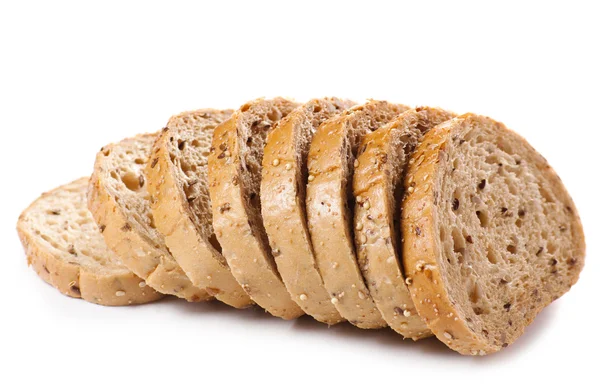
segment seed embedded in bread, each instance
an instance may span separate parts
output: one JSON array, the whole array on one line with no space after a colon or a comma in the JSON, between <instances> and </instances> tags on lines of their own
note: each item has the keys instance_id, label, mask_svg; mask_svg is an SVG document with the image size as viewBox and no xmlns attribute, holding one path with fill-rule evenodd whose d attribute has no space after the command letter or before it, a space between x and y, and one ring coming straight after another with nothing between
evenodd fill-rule
<instances>
[{"instance_id":1,"label":"seed embedded in bread","mask_svg":"<svg viewBox=\"0 0 600 384\"><path fill-rule=\"evenodd\" d=\"M31 204L20 216L17 225L17 230L27 257L27 261L41 278L64 294L72 297L81 298L89 302L102 305L115 306L146 303L160 299L163 295L146 286L144 282L125 267L114 253L108 249L87 207L86 195L88 178L83 178L45 193Z\"/></svg>"},{"instance_id":2,"label":"seed embedded in bread","mask_svg":"<svg viewBox=\"0 0 600 384\"><path fill-rule=\"evenodd\" d=\"M271 100L259 99L245 104L233 114L231 118L218 126L215 130L208 165L209 189L213 215L213 225L217 238L223 249L222 252L235 278L245 291L256 303L275 316L287 319L291 319L301 316L303 312L290 296L278 272L263 224L260 197L261 173L264 146L267 135L271 128L299 105L281 98Z\"/></svg>"},{"instance_id":3,"label":"seed embedded in bread","mask_svg":"<svg viewBox=\"0 0 600 384\"><path fill-rule=\"evenodd\" d=\"M292 298L304 311L319 321L329 324L335 324L344 321L331 301L315 262L311 240L307 229L305 202L307 175L307 158L310 142L314 132L322 122L340 113L355 103L334 98L314 99L297 108L278 123L268 136L264 152L261 191L262 214L266 230L278 270Z\"/></svg>"},{"instance_id":4,"label":"seed embedded in bread","mask_svg":"<svg viewBox=\"0 0 600 384\"><path fill-rule=\"evenodd\" d=\"M88 207L99 227L104 228L102 233L107 244L121 260L125 266L144 279L148 285L162 293L171 294L190 301L204 301L212 298L207 292L194 286L176 262L166 247L163 236L156 228L150 205L150 196L145 185L141 185L139 176L143 174L146 163L150 160L150 166L157 167L158 157L151 157L151 150L157 134L143 134L104 147L97 155L93 173L89 183L88 198Z\"/></svg>"},{"instance_id":5,"label":"seed embedded in bread","mask_svg":"<svg viewBox=\"0 0 600 384\"><path fill-rule=\"evenodd\" d=\"M415 191L406 197L402 209L403 259L405 272L413 281L409 288L419 313L436 336L451 348L463 354L481 355L495 352L513 343L541 310L566 292L577 280L584 263L585 245L582 226L574 204L560 179L544 159L524 139L492 119L472 114L466 114L442 124L428 132L412 158L423 158L419 166L415 161L409 165L407 179L414 179ZM506 213L524 210L524 216L503 214L503 207Z\"/></svg>"},{"instance_id":6,"label":"seed embedded in bread","mask_svg":"<svg viewBox=\"0 0 600 384\"><path fill-rule=\"evenodd\" d=\"M230 272L226 261L220 252L220 246L216 238L212 224L212 211L208 188L208 156L212 142L213 131L216 126L231 117L232 110L221 111L210 109L202 109L173 116L162 131L154 144L152 155L157 161L153 168L151 163L146 169L148 190L154 219L157 228L164 236L166 244L175 259L195 286L205 289L217 299L236 308L243 308L252 304L250 297L246 294Z\"/></svg>"},{"instance_id":7,"label":"seed embedded in bread","mask_svg":"<svg viewBox=\"0 0 600 384\"><path fill-rule=\"evenodd\" d=\"M371 101L363 105L351 108L340 115L325 122L318 128L311 143L308 158L308 169L309 173L306 204L309 229L315 252L315 258L326 288L341 315L353 324L362 328L378 328L386 326L372 298L361 274L356 257L354 245L352 211L354 203L351 190L354 161L361 137L390 121L409 108L380 101ZM369 209L370 201L361 201L357 204L361 204L365 209ZM361 299L359 292L366 298Z\"/></svg>"},{"instance_id":8,"label":"seed embedded in bread","mask_svg":"<svg viewBox=\"0 0 600 384\"><path fill-rule=\"evenodd\" d=\"M400 232L400 210L397 204L402 200L405 171L408 160L414 149L427 131L439 123L454 117L452 113L434 108L420 107L405 112L388 124L366 135L362 140L354 172L353 191L357 203L354 215L355 229L357 241L356 245L358 262L374 300L385 321L397 332L404 336L415 340L432 335L425 323L419 316L414 306L407 286L411 281L405 278L401 265ZM364 202L373 202L368 205L359 203ZM376 219L368 219L369 214ZM367 242L367 232L370 238Z\"/></svg>"}]
</instances>

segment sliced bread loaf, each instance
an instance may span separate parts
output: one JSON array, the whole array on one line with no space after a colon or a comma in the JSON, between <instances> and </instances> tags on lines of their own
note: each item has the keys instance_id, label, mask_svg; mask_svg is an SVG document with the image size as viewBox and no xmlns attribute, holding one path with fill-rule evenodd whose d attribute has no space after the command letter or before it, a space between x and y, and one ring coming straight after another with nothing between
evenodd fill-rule
<instances>
[{"instance_id":1,"label":"sliced bread loaf","mask_svg":"<svg viewBox=\"0 0 600 384\"><path fill-rule=\"evenodd\" d=\"M94 170L89 184L88 199L89 208L104 236L106 243L120 258L124 265L137 275L146 280L146 283L158 291L167 294L172 294L190 301L203 301L212 297L205 291L194 286L181 269L167 249L162 235L156 228L150 206L150 197L146 188L145 176L143 171L151 152L152 146L157 136L153 134L144 134L105 146L97 155ZM151 159L151 166L158 160Z\"/></svg>"},{"instance_id":2,"label":"sliced bread loaf","mask_svg":"<svg viewBox=\"0 0 600 384\"><path fill-rule=\"evenodd\" d=\"M145 282L127 269L115 254L108 249L87 207L86 194L88 179L83 178L46 193L36 200L20 215L17 225L17 230L27 256L27 261L41 278L64 294L72 297L81 298L92 303L111 306L147 303L159 299L163 296L147 286Z\"/></svg>"},{"instance_id":3,"label":"sliced bread loaf","mask_svg":"<svg viewBox=\"0 0 600 384\"><path fill-rule=\"evenodd\" d=\"M316 264L306 222L305 203L307 175L307 167L306 163L310 142L315 131L322 122L340 113L355 103L334 98L312 100L293 111L278 123L276 127L269 133L264 151L262 174L261 194L262 214L265 226L278 270L292 298L305 312L319 321L329 324L335 324L343 320L333 304L325 288Z\"/></svg>"},{"instance_id":4,"label":"sliced bread loaf","mask_svg":"<svg viewBox=\"0 0 600 384\"><path fill-rule=\"evenodd\" d=\"M368 133L391 121L408 108L404 106L391 104L383 101L372 101L366 104L352 108L322 124L317 130L311 143L308 156L308 178L306 203L308 224L315 252L315 258L326 288L333 303L342 316L355 325L362 328L378 328L386 326L370 294L359 269L355 252L352 228L354 201L352 194L353 165L361 138Z\"/></svg>"},{"instance_id":5,"label":"sliced bread loaf","mask_svg":"<svg viewBox=\"0 0 600 384\"><path fill-rule=\"evenodd\" d=\"M373 298L385 321L397 332L404 336L415 340L430 336L431 332L418 314L412 302L401 266L400 237L400 213L398 205L404 192L403 186L405 171L409 156L427 131L436 125L453 117L453 114L434 108L421 107L404 112L392 122L377 130L369 133L363 138L354 170L353 189L355 200L364 203L355 205L355 214L354 221L356 249L360 268ZM368 200L368 210L365 204Z\"/></svg>"},{"instance_id":6,"label":"sliced bread loaf","mask_svg":"<svg viewBox=\"0 0 600 384\"><path fill-rule=\"evenodd\" d=\"M237 282L231 273L225 259L220 252L220 247L213 230L211 204L208 189L208 159L214 128L231 116L232 110L222 111L203 109L178 115L172 117L155 142L151 158L146 167L147 186L150 196L152 212L157 228L164 236L166 244L175 259L195 286L202 288L219 300L237 308L242 308L251 305L252 301Z\"/></svg>"},{"instance_id":7,"label":"sliced bread loaf","mask_svg":"<svg viewBox=\"0 0 600 384\"><path fill-rule=\"evenodd\" d=\"M427 133L411 158L406 180L406 193L402 211L403 257L405 273L410 282L409 288L418 311L434 334L451 348L463 354L483 354L495 352L513 343L541 310L566 292L577 280L584 263L585 244L583 231L576 208L560 179L544 158L531 147L524 139L492 119L472 114L467 114L441 124Z\"/></svg>"},{"instance_id":8,"label":"sliced bread loaf","mask_svg":"<svg viewBox=\"0 0 600 384\"><path fill-rule=\"evenodd\" d=\"M256 303L275 316L287 319L293 319L303 314L302 310L292 300L283 283L275 265L262 220L260 198L261 170L265 140L270 129L295 108L297 104L280 98L270 100L259 99L246 104L233 114L232 118L221 124L215 130L208 165L209 189L213 215L213 226L218 240L222 247L222 252L234 276L244 289Z\"/></svg>"}]
</instances>

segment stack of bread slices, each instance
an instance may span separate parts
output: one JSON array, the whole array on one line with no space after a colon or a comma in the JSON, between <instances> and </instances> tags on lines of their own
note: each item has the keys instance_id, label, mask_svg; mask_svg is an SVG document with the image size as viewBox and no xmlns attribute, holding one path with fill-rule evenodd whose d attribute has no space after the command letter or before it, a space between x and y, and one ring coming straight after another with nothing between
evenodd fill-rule
<instances>
[{"instance_id":1,"label":"stack of bread slices","mask_svg":"<svg viewBox=\"0 0 600 384\"><path fill-rule=\"evenodd\" d=\"M236 308L260 306L274 316L290 320L306 314L330 326L345 321L364 329L390 327L403 337L415 340L435 336L458 353L477 355L491 354L513 343L543 308L565 293L576 282L584 263L585 245L583 231L575 205L555 171L523 138L490 118L472 114L458 115L438 108L408 106L373 100L361 105L335 98L313 99L304 104L278 98L249 101L236 111L204 109L173 116L160 132L132 137L100 149L92 175L44 194L19 217L18 231L29 262L40 277L67 295L103 305L143 304L171 295L193 302L215 299Z\"/></svg>"}]
</instances>

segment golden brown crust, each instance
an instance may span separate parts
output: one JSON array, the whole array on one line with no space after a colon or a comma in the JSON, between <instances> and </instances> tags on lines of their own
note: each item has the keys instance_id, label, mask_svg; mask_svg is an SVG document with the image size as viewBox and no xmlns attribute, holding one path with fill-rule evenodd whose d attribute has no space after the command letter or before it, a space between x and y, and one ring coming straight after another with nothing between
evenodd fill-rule
<instances>
[{"instance_id":1,"label":"golden brown crust","mask_svg":"<svg viewBox=\"0 0 600 384\"><path fill-rule=\"evenodd\" d=\"M71 262L59 256L58 250L53 249L49 243L43 240L39 234L31 232L30 226L27 222L31 216L36 216L37 205L43 202L47 197L67 188L71 189L78 188L85 194L88 178L83 178L45 193L37 199L21 214L17 226L19 236L27 257L27 262L42 279L64 294L71 297L80 298L92 303L109 306L119 306L148 303L159 299L164 296L146 285L143 280L124 268L108 264L106 268L95 270L75 262ZM87 257L85 254L78 257Z\"/></svg>"},{"instance_id":2,"label":"golden brown crust","mask_svg":"<svg viewBox=\"0 0 600 384\"><path fill-rule=\"evenodd\" d=\"M306 203L308 221L318 267L332 301L342 316L357 327L369 329L385 327L387 324L383 319L372 298L359 269L355 253L351 228L353 219L348 208L348 192L351 187L351 175L348 175L348 152L352 146L349 142L352 135L349 130L352 121L366 118L374 124L378 122L383 125L408 108L403 106L394 106L384 102L372 101L364 105L353 108L338 117L332 118L321 125L315 134L311 143L308 159L309 172ZM388 119L379 119L379 114L388 115ZM372 125L371 130L379 127Z\"/></svg>"},{"instance_id":3,"label":"golden brown crust","mask_svg":"<svg viewBox=\"0 0 600 384\"><path fill-rule=\"evenodd\" d=\"M436 336L450 347L462 354L473 355L483 355L496 352L514 340L509 340L501 346L491 342L481 333L474 331L444 284L445 280L444 266L439 257L442 251L438 234L439 217L442 213L438 211L436 197L439 196L440 182L445 166L445 153L448 146L452 145L452 135L459 136L463 128L472 126L489 125L500 131L498 135L517 136L502 125L488 118L471 114L466 114L442 124L430 131L413 155L408 171L405 185L412 188L406 195L402 210L403 260L405 273L412 282L409 286L415 304L419 313ZM558 194L567 203L572 215L571 225L574 236L574 253L579 258L574 264L574 278L568 283L569 287L576 282L579 272L583 266L583 257L585 250L583 230L573 202L556 174L538 153L519 137L527 152L522 154L533 164L544 167L543 173ZM518 337L539 312L553 300L568 290L568 287L555 297L544 296L531 307L520 327L514 334Z\"/></svg>"},{"instance_id":4,"label":"golden brown crust","mask_svg":"<svg viewBox=\"0 0 600 384\"><path fill-rule=\"evenodd\" d=\"M248 206L243 188L243 178L249 175L243 175L241 159L241 145L238 134L238 124L242 124L244 113L260 103L268 107L281 105L286 108L292 107L292 103L279 99L273 100L260 100L249 103L234 113L233 117L217 127L214 133L212 150L209 156L209 185L213 214L213 224L217 237L223 248L223 253L234 276L249 296L259 305L273 315L285 319L295 319L304 313L291 298L274 265L268 244L249 217Z\"/></svg>"},{"instance_id":5,"label":"golden brown crust","mask_svg":"<svg viewBox=\"0 0 600 384\"><path fill-rule=\"evenodd\" d=\"M332 325L344 320L331 301L315 262L312 245L306 222L305 203L306 166L305 158L300 160L302 148L310 139L312 126L303 132L300 125L312 125L310 120L320 113L328 118L355 104L335 99L315 99L294 111L279 123L269 134L264 154L261 193L263 219L271 246L274 250L278 270L293 300L307 313L319 321Z\"/></svg>"},{"instance_id":6,"label":"golden brown crust","mask_svg":"<svg viewBox=\"0 0 600 384\"><path fill-rule=\"evenodd\" d=\"M88 191L88 206L96 222L101 229L107 244L120 258L124 265L146 281L149 286L162 293L174 295L192 302L205 301L213 298L207 292L194 286L170 254L164 245L158 247L140 233L135 230L126 213L122 211L122 207L117 203L118 196L111 194L105 184L107 175L103 168L106 155L101 150L97 155L94 171L90 179ZM112 149L120 143L109 145L103 148L105 152ZM149 135L140 135L128 140L135 140L139 137L147 140Z\"/></svg>"},{"instance_id":7,"label":"golden brown crust","mask_svg":"<svg viewBox=\"0 0 600 384\"><path fill-rule=\"evenodd\" d=\"M221 301L236 308L244 308L251 305L252 301L237 282L231 273L221 254L209 242L202 234L195 224L192 218L193 213L188 201L176 166L171 159L170 141L178 132L178 127L168 123L155 142L151 159L146 168L147 185L148 191L152 197L152 211L158 229L165 237L165 242L176 261L186 273L194 285L207 291ZM204 109L187 114L198 115L198 118L206 120L206 124L218 124L230 117L232 111L221 111Z\"/></svg>"},{"instance_id":8,"label":"golden brown crust","mask_svg":"<svg viewBox=\"0 0 600 384\"><path fill-rule=\"evenodd\" d=\"M363 274L373 297L384 319L394 330L405 337L416 340L433 335L419 316L410 296L401 265L401 251L399 241L399 208L396 204L396 196L401 194L404 171L405 166L411 151L408 147L416 145L425 131L443 121L453 117L453 114L434 108L420 107L403 113L396 120L364 137L355 166L353 184L354 196L358 200L371 202L368 210L361 204L355 205L355 218L354 222L357 257ZM361 237L366 241L362 242Z\"/></svg>"}]
</instances>

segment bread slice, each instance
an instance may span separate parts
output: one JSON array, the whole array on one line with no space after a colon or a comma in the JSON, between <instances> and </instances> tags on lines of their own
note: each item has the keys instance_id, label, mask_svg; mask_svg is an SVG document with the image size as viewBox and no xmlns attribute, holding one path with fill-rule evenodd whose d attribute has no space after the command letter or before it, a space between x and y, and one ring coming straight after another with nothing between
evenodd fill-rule
<instances>
[{"instance_id":1,"label":"bread slice","mask_svg":"<svg viewBox=\"0 0 600 384\"><path fill-rule=\"evenodd\" d=\"M175 259L196 287L201 287L221 301L237 308L243 308L252 304L250 297L244 292L231 273L225 259L220 252L220 247L213 230L211 205L208 189L208 159L214 128L231 116L232 110L220 111L209 109L203 109L173 116L169 121L155 142L150 162L146 165L147 187L152 200L151 208L157 228L164 236L166 244Z\"/></svg>"},{"instance_id":2,"label":"bread slice","mask_svg":"<svg viewBox=\"0 0 600 384\"><path fill-rule=\"evenodd\" d=\"M268 131L278 122L295 108L298 104L279 98L271 100L260 99L245 104L228 120L215 129L208 166L209 188L213 214L213 224L217 238L223 248L222 252L234 276L244 289L256 303L275 316L287 319L292 319L304 314L290 297L277 271L262 220L260 200L261 168L265 141Z\"/></svg>"},{"instance_id":3,"label":"bread slice","mask_svg":"<svg viewBox=\"0 0 600 384\"><path fill-rule=\"evenodd\" d=\"M181 269L167 249L162 235L156 228L150 206L150 197L147 191L143 170L151 152L152 146L157 136L153 134L144 134L105 146L97 155L94 170L89 184L88 199L89 208L104 236L106 243L120 258L124 265L137 275L145 280L147 284L161 293L172 294L190 301L202 301L212 298L207 292L194 286ZM157 160L151 159L151 166Z\"/></svg>"},{"instance_id":4,"label":"bread slice","mask_svg":"<svg viewBox=\"0 0 600 384\"><path fill-rule=\"evenodd\" d=\"M92 303L110 306L148 303L159 299L163 296L147 286L145 282L128 270L107 247L87 207L86 194L88 179L83 178L43 194L36 200L20 215L17 225L18 233L27 256L27 261L41 278L67 296L81 298Z\"/></svg>"},{"instance_id":5,"label":"bread slice","mask_svg":"<svg viewBox=\"0 0 600 384\"><path fill-rule=\"evenodd\" d=\"M361 138L368 133L391 121L409 107L391 104L383 101L372 101L366 104L351 108L342 114L323 123L316 132L311 143L308 157L307 212L308 224L315 252L315 258L326 288L332 298L332 302L343 317L360 328L378 328L386 326L366 286L358 266L355 252L352 228L354 201L352 197L352 187L353 165Z\"/></svg>"},{"instance_id":6,"label":"bread slice","mask_svg":"<svg viewBox=\"0 0 600 384\"><path fill-rule=\"evenodd\" d=\"M305 203L307 175L307 167L306 163L310 142L315 131L322 122L340 113L355 103L332 98L312 100L291 112L269 133L264 151L262 167L261 201L263 219L278 270L292 298L305 312L319 321L332 325L344 321L332 302L325 288L316 264L306 222Z\"/></svg>"},{"instance_id":7,"label":"bread slice","mask_svg":"<svg viewBox=\"0 0 600 384\"><path fill-rule=\"evenodd\" d=\"M370 203L367 210L364 204L356 204L354 217L355 241L359 266L374 300L385 321L397 332L405 337L416 340L432 335L425 323L419 316L412 302L401 266L401 253L398 249L401 243L399 223L400 215L399 208L396 202L400 202L404 191L403 185L405 172L409 156L427 131L439 123L454 117L452 113L433 108L421 107L402 113L397 119L381 128L369 133L363 138L354 170L353 189L355 200Z\"/></svg>"},{"instance_id":8,"label":"bread slice","mask_svg":"<svg viewBox=\"0 0 600 384\"><path fill-rule=\"evenodd\" d=\"M436 336L451 348L463 354L481 355L498 351L514 342L542 309L567 291L577 280L584 263L585 244L583 231L575 205L558 176L543 157L521 137L489 118L472 114L466 114L438 126L428 133L411 158L406 181L406 197L403 203L402 228L404 242L403 259L411 293L419 313Z\"/></svg>"}]
</instances>

